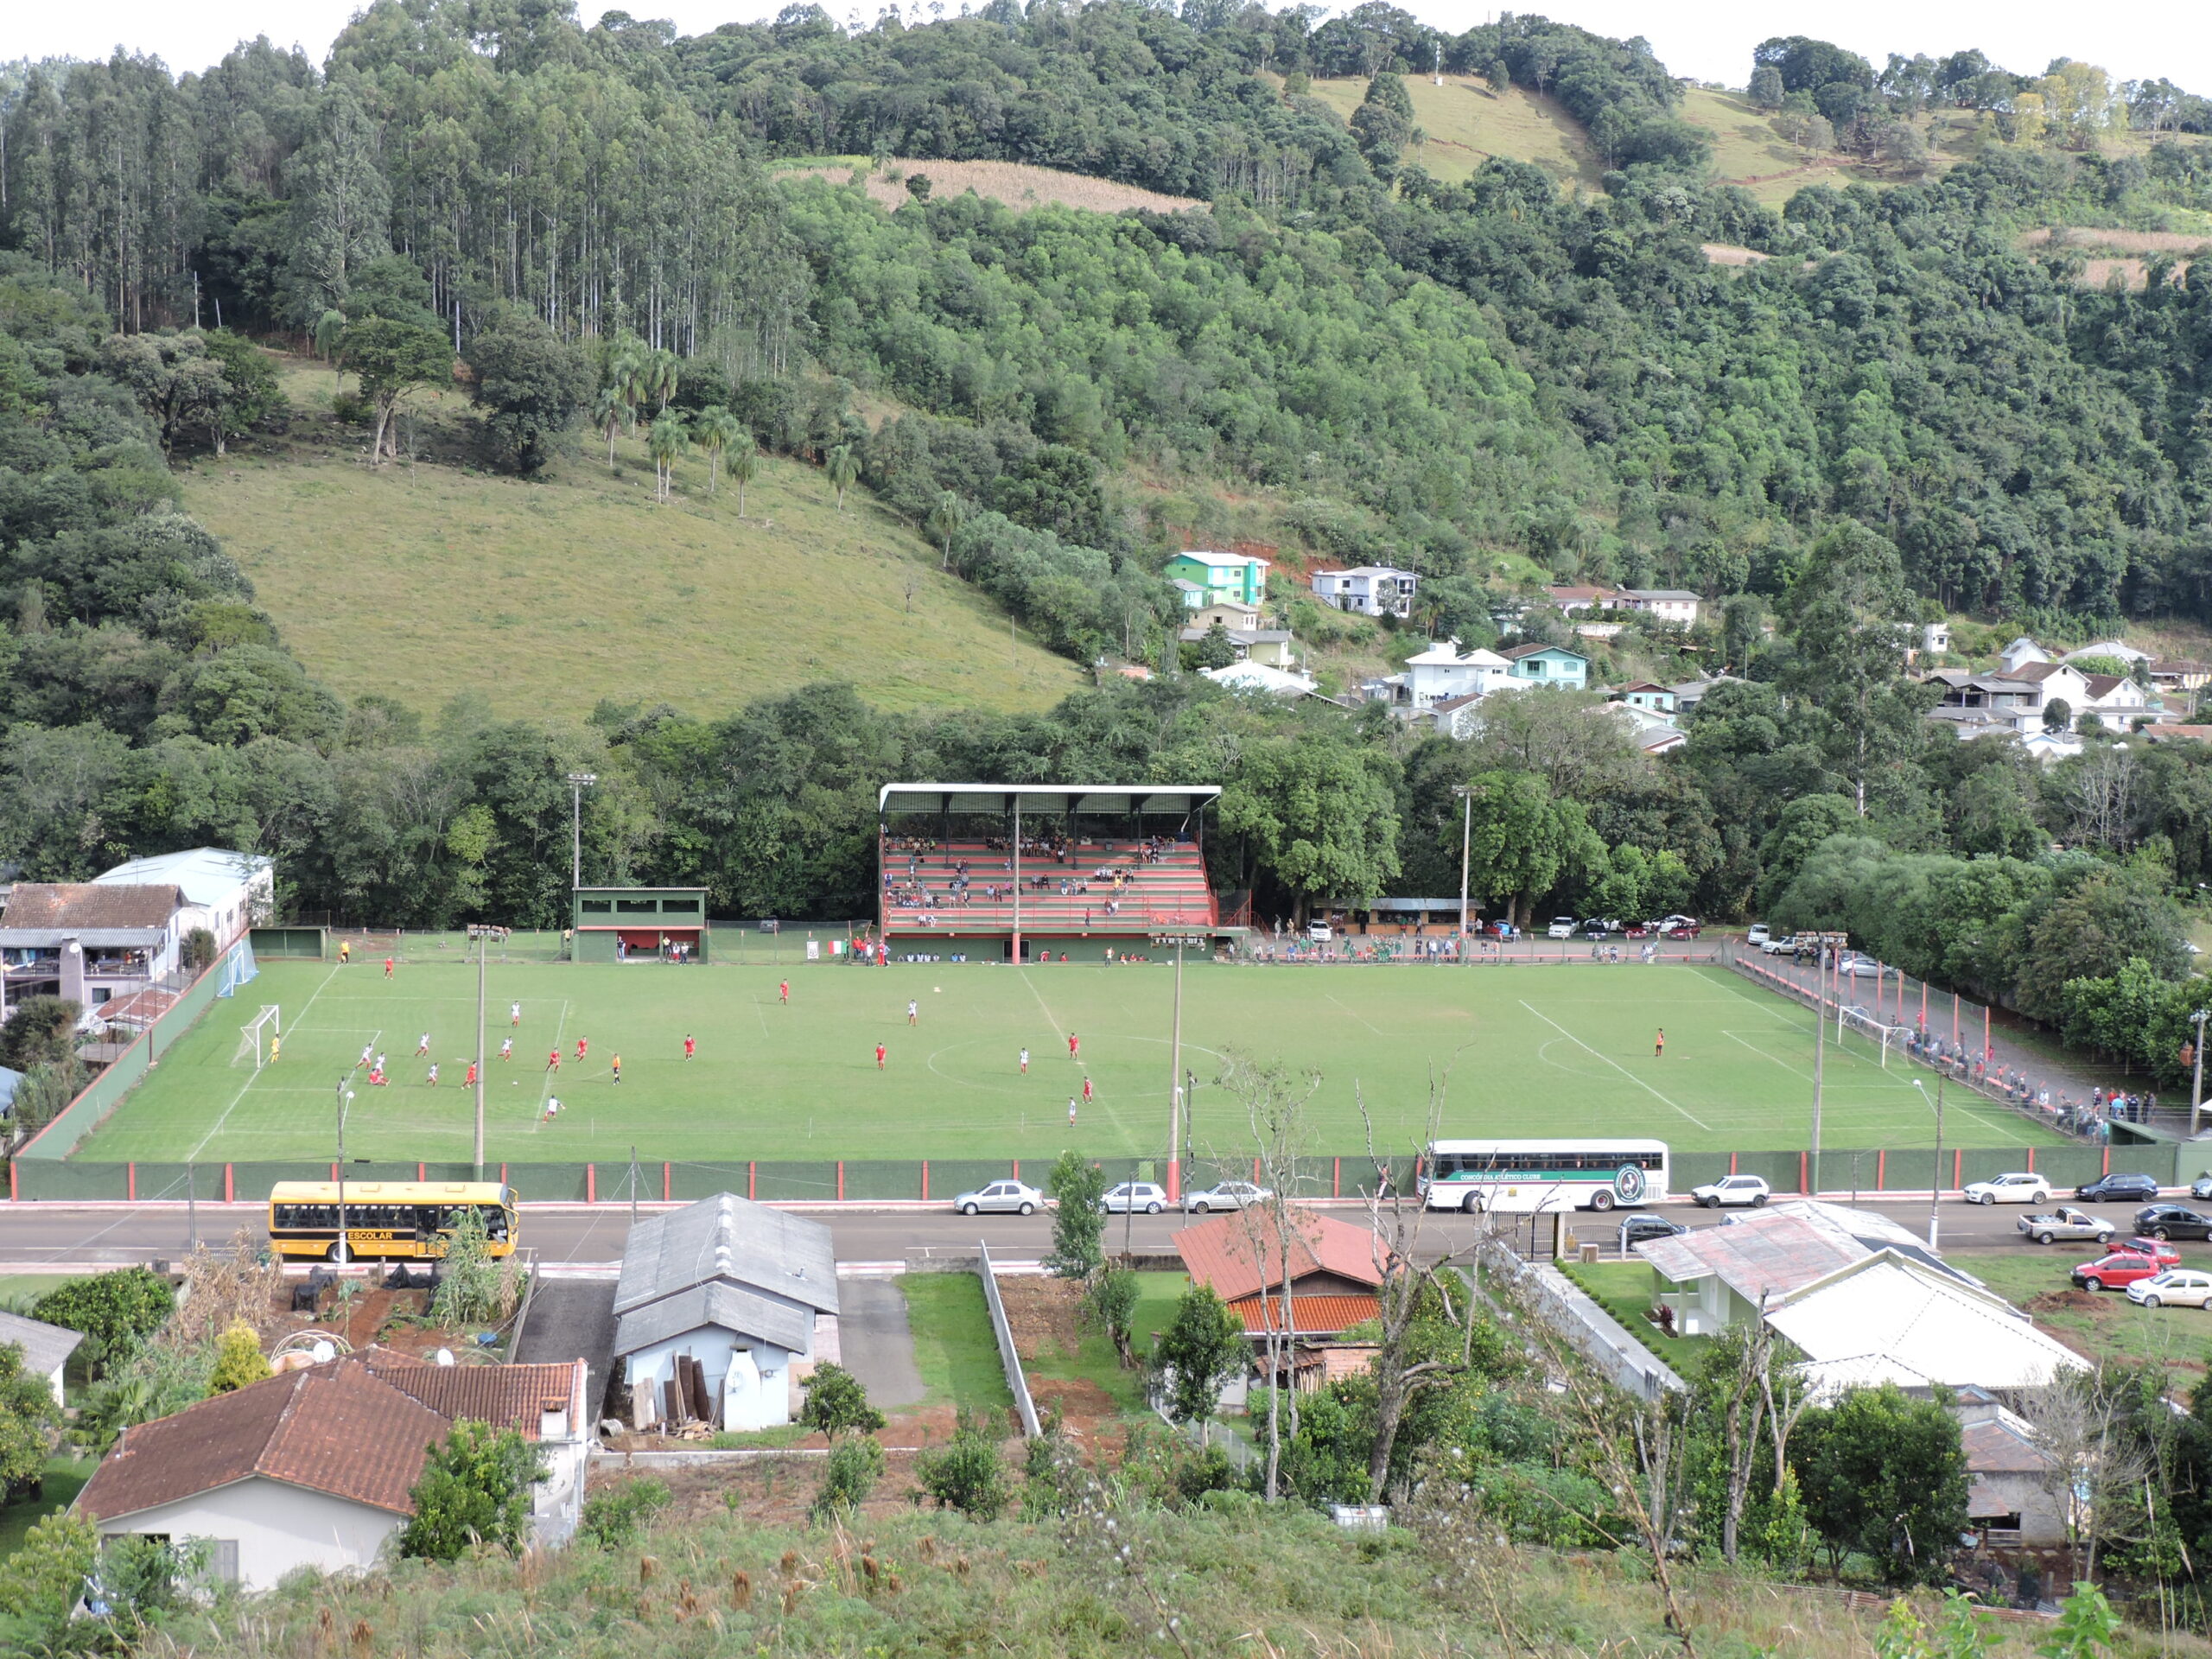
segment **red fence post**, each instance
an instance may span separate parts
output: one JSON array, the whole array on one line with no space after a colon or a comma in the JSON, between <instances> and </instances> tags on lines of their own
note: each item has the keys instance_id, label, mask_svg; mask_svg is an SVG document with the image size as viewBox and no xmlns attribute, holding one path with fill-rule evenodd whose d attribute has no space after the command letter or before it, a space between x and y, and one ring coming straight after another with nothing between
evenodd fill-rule
<instances>
[{"instance_id":1,"label":"red fence post","mask_svg":"<svg viewBox=\"0 0 2212 1659\"><path fill-rule=\"evenodd\" d=\"M136 1168L135 1160L126 1164L127 1179L127 1196L130 1200L135 1202L136 1198Z\"/></svg>"},{"instance_id":2,"label":"red fence post","mask_svg":"<svg viewBox=\"0 0 2212 1659\"><path fill-rule=\"evenodd\" d=\"M226 1203L234 1202L234 1166L226 1162L224 1167L224 1198Z\"/></svg>"},{"instance_id":3,"label":"red fence post","mask_svg":"<svg viewBox=\"0 0 2212 1659\"><path fill-rule=\"evenodd\" d=\"M748 1160L747 1169L747 1197L749 1201L755 1199L757 1190L757 1163Z\"/></svg>"},{"instance_id":4,"label":"red fence post","mask_svg":"<svg viewBox=\"0 0 2212 1659\"><path fill-rule=\"evenodd\" d=\"M500 1179L503 1185L507 1185L509 1180L508 1173L508 1165L503 1161L500 1166Z\"/></svg>"},{"instance_id":5,"label":"red fence post","mask_svg":"<svg viewBox=\"0 0 2212 1659\"><path fill-rule=\"evenodd\" d=\"M425 1162L418 1160L418 1169L417 1179L418 1182L423 1182L427 1180L426 1167Z\"/></svg>"},{"instance_id":6,"label":"red fence post","mask_svg":"<svg viewBox=\"0 0 2212 1659\"><path fill-rule=\"evenodd\" d=\"M330 1166L331 1172L330 1179L334 1183L339 1179L339 1166L336 1161L333 1161Z\"/></svg>"},{"instance_id":7,"label":"red fence post","mask_svg":"<svg viewBox=\"0 0 2212 1659\"><path fill-rule=\"evenodd\" d=\"M587 1203L594 1203L596 1199L595 1179L595 1164L587 1163L586 1166L587 1180Z\"/></svg>"},{"instance_id":8,"label":"red fence post","mask_svg":"<svg viewBox=\"0 0 2212 1659\"><path fill-rule=\"evenodd\" d=\"M2110 1152L2109 1144L2103 1148L2101 1174L2110 1174Z\"/></svg>"},{"instance_id":9,"label":"red fence post","mask_svg":"<svg viewBox=\"0 0 2212 1659\"><path fill-rule=\"evenodd\" d=\"M1809 1159L1808 1152L1801 1151L1800 1157L1800 1177L1799 1190L1809 1196L1811 1192L1809 1182Z\"/></svg>"},{"instance_id":10,"label":"red fence post","mask_svg":"<svg viewBox=\"0 0 2212 1659\"><path fill-rule=\"evenodd\" d=\"M845 1167L844 1161L841 1160L836 1161L836 1197L838 1201L842 1202L845 1197Z\"/></svg>"},{"instance_id":11,"label":"red fence post","mask_svg":"<svg viewBox=\"0 0 2212 1659\"><path fill-rule=\"evenodd\" d=\"M1341 1198L1341 1157L1332 1157L1332 1198Z\"/></svg>"},{"instance_id":12,"label":"red fence post","mask_svg":"<svg viewBox=\"0 0 2212 1659\"><path fill-rule=\"evenodd\" d=\"M923 1202L929 1201L929 1162L925 1160L921 1162L921 1185L920 1196Z\"/></svg>"},{"instance_id":13,"label":"red fence post","mask_svg":"<svg viewBox=\"0 0 2212 1659\"><path fill-rule=\"evenodd\" d=\"M672 1202L672 1162L664 1161L664 1202Z\"/></svg>"},{"instance_id":14,"label":"red fence post","mask_svg":"<svg viewBox=\"0 0 2212 1659\"><path fill-rule=\"evenodd\" d=\"M1885 1150L1878 1150L1876 1189L1878 1192L1885 1187L1885 1164L1886 1154Z\"/></svg>"},{"instance_id":15,"label":"red fence post","mask_svg":"<svg viewBox=\"0 0 2212 1659\"><path fill-rule=\"evenodd\" d=\"M2035 1148L2031 1145L2026 1150L2026 1171L2031 1173L2034 1173L2034 1167Z\"/></svg>"},{"instance_id":16,"label":"red fence post","mask_svg":"<svg viewBox=\"0 0 2212 1659\"><path fill-rule=\"evenodd\" d=\"M1954 1189L1962 1189L1962 1148L1955 1148L1954 1179L1952 1185Z\"/></svg>"},{"instance_id":17,"label":"red fence post","mask_svg":"<svg viewBox=\"0 0 2212 1659\"><path fill-rule=\"evenodd\" d=\"M11 1160L9 1165L9 1173L10 1199L15 1202L19 1197L16 1165Z\"/></svg>"},{"instance_id":18,"label":"red fence post","mask_svg":"<svg viewBox=\"0 0 2212 1659\"><path fill-rule=\"evenodd\" d=\"M1738 1154L1732 1151L1730 1157L1729 1174L1733 1177L1738 1172Z\"/></svg>"}]
</instances>

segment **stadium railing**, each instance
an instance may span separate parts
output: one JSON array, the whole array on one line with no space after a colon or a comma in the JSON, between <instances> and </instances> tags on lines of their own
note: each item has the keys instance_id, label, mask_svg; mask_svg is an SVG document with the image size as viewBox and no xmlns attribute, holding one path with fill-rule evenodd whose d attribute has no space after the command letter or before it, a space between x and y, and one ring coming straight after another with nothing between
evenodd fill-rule
<instances>
[{"instance_id":1,"label":"stadium railing","mask_svg":"<svg viewBox=\"0 0 2212 1659\"><path fill-rule=\"evenodd\" d=\"M941 1160L610 1160L593 1163L487 1162L485 1173L512 1184L524 1203L682 1203L729 1192L759 1201L803 1204L931 1203L949 1205L957 1194L1008 1175L1044 1185L1052 1158ZM2163 1185L2177 1185L2197 1173L2182 1144L1980 1147L1977 1147L1827 1149L1821 1154L1817 1181L1824 1196L1926 1192L1939 1173L1945 1192L2008 1171L2029 1169L2063 1188L2113 1172L2149 1173ZM10 1166L8 1197L22 1201L259 1202L279 1180L333 1180L338 1169L331 1161L120 1162L19 1156ZM1677 1195L1732 1173L1760 1174L1780 1194L1810 1192L1815 1174L1811 1154L1802 1149L1675 1154L1671 1188ZM1375 1185L1375 1164L1363 1154L1300 1157L1288 1185L1297 1198L1358 1200ZM348 1162L347 1180L472 1179L474 1169L467 1162ZM1255 1179L1249 1160L1195 1160L1183 1173L1186 1191L1226 1179ZM1165 1181L1165 1159L1109 1158L1094 1160L1109 1180ZM1416 1180L1412 1158L1395 1160L1388 1178L1403 1190Z\"/></svg>"}]
</instances>

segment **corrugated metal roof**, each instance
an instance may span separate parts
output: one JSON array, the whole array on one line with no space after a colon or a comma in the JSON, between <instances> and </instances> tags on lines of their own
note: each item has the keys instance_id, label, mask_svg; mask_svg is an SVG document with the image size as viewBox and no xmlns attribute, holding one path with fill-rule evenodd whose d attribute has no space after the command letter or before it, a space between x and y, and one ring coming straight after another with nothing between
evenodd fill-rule
<instances>
[{"instance_id":1,"label":"corrugated metal roof","mask_svg":"<svg viewBox=\"0 0 2212 1659\"><path fill-rule=\"evenodd\" d=\"M64 1363L84 1339L81 1332L0 1310L0 1347L14 1344L22 1348L26 1370L46 1375ZM0 1087L4 1087L4 1078L0 1077ZM5 1073L3 1077L14 1077L19 1074Z\"/></svg>"},{"instance_id":2,"label":"corrugated metal roof","mask_svg":"<svg viewBox=\"0 0 2212 1659\"><path fill-rule=\"evenodd\" d=\"M1785 1294L1826 1278L1885 1249L1917 1261L1967 1284L1979 1283L1928 1252L1920 1240L1884 1216L1848 1207L1810 1201L1789 1201L1742 1217L1732 1224L1645 1242L1633 1248L1670 1281L1679 1284L1716 1276L1742 1298L1755 1304L1769 1293Z\"/></svg>"},{"instance_id":3,"label":"corrugated metal roof","mask_svg":"<svg viewBox=\"0 0 2212 1659\"><path fill-rule=\"evenodd\" d=\"M111 885L172 884L182 889L192 904L204 906L219 902L273 866L268 856L205 847L129 860L94 878L95 883Z\"/></svg>"},{"instance_id":4,"label":"corrugated metal roof","mask_svg":"<svg viewBox=\"0 0 2212 1659\"><path fill-rule=\"evenodd\" d=\"M724 1193L639 1223L629 1231L613 1304L617 1315L715 1281L754 1287L831 1313L838 1310L835 1253L830 1228L826 1225Z\"/></svg>"},{"instance_id":5,"label":"corrugated metal roof","mask_svg":"<svg viewBox=\"0 0 2212 1659\"><path fill-rule=\"evenodd\" d=\"M1230 1302L1281 1283L1283 1246L1270 1213L1230 1214L1181 1229L1173 1241L1192 1279ZM1357 1283L1378 1286L1383 1275L1378 1263L1382 1243L1373 1230L1294 1207L1290 1211L1289 1268L1292 1282L1316 1272L1327 1272ZM1255 1238L1260 1250L1259 1260L1253 1255Z\"/></svg>"},{"instance_id":6,"label":"corrugated metal roof","mask_svg":"<svg viewBox=\"0 0 2212 1659\"><path fill-rule=\"evenodd\" d=\"M709 1325L766 1341L793 1352L805 1352L816 1315L810 1307L796 1307L733 1285L717 1282L697 1287L624 1314L619 1319L613 1351L618 1357Z\"/></svg>"}]
</instances>

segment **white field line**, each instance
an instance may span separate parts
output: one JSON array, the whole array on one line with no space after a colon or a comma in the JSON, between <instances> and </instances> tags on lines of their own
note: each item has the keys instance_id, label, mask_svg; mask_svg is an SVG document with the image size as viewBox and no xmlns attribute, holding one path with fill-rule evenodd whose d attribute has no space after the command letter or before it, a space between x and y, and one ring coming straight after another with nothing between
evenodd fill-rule
<instances>
[{"instance_id":1,"label":"white field line","mask_svg":"<svg viewBox=\"0 0 2212 1659\"><path fill-rule=\"evenodd\" d=\"M1521 1000L1521 1006L1591 1054L1618 1071L1693 1123L1712 1133L1711 1127L1632 1072L1585 1043L1565 1027L1540 1012L1524 1000Z\"/></svg>"}]
</instances>

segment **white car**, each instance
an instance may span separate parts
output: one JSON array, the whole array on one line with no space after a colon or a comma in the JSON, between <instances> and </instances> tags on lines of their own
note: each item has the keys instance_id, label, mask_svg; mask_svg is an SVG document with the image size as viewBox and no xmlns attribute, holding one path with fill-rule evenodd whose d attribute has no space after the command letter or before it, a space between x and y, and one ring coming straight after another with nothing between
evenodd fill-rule
<instances>
[{"instance_id":1,"label":"white car","mask_svg":"<svg viewBox=\"0 0 2212 1659\"><path fill-rule=\"evenodd\" d=\"M1694 1188L1690 1195L1700 1205L1711 1208L1731 1206L1764 1206L1770 1198L1770 1189L1764 1179L1754 1175L1738 1174L1726 1177L1719 1181Z\"/></svg>"},{"instance_id":2,"label":"white car","mask_svg":"<svg viewBox=\"0 0 2212 1659\"><path fill-rule=\"evenodd\" d=\"M1751 924L1746 932L1746 944L1753 946L1764 946L1770 940L1770 931L1767 925L1763 923Z\"/></svg>"},{"instance_id":3,"label":"white car","mask_svg":"<svg viewBox=\"0 0 2212 1659\"><path fill-rule=\"evenodd\" d=\"M1967 1202L1985 1205L2000 1203L2044 1204L2051 1200L2052 1190L2045 1177L2026 1172L2005 1173L1986 1180L1967 1184L1961 1191L1961 1198Z\"/></svg>"},{"instance_id":4,"label":"white car","mask_svg":"<svg viewBox=\"0 0 2212 1659\"><path fill-rule=\"evenodd\" d=\"M1554 918L1547 930L1547 938L1555 940L1567 940L1573 937L1576 926L1576 918L1567 915Z\"/></svg>"},{"instance_id":5,"label":"white car","mask_svg":"<svg viewBox=\"0 0 2212 1659\"><path fill-rule=\"evenodd\" d=\"M1189 1193L1185 1198L1184 1206L1188 1212L1204 1214L1215 1210L1237 1210L1265 1201L1273 1196L1271 1192L1249 1182L1224 1181L1211 1188Z\"/></svg>"},{"instance_id":6,"label":"white car","mask_svg":"<svg viewBox=\"0 0 2212 1659\"><path fill-rule=\"evenodd\" d=\"M1038 1189L1015 1179L1004 1179L988 1184L985 1187L958 1195L953 1201L957 1212L971 1217L982 1212L1014 1213L1027 1217L1045 1205L1045 1195Z\"/></svg>"},{"instance_id":7,"label":"white car","mask_svg":"<svg viewBox=\"0 0 2212 1659\"><path fill-rule=\"evenodd\" d=\"M2125 1286L2127 1299L2148 1308L2164 1306L2212 1306L2212 1274L2193 1269L2171 1268L2148 1278L2138 1280Z\"/></svg>"},{"instance_id":8,"label":"white car","mask_svg":"<svg viewBox=\"0 0 2212 1659\"><path fill-rule=\"evenodd\" d=\"M1306 931L1306 937L1310 942L1328 943L1333 940L1333 932L1331 925L1325 922L1308 923Z\"/></svg>"},{"instance_id":9,"label":"white car","mask_svg":"<svg viewBox=\"0 0 2212 1659\"><path fill-rule=\"evenodd\" d=\"M1872 977L1880 980L1898 976L1899 970L1885 966L1872 957L1862 955L1852 955L1840 958L1834 971L1843 976L1857 978Z\"/></svg>"},{"instance_id":10,"label":"white car","mask_svg":"<svg viewBox=\"0 0 2212 1659\"><path fill-rule=\"evenodd\" d=\"M1770 937L1759 944L1758 947L1764 954L1780 955L1794 954L1797 948L1797 941L1795 934L1778 937Z\"/></svg>"},{"instance_id":11,"label":"white car","mask_svg":"<svg viewBox=\"0 0 2212 1659\"><path fill-rule=\"evenodd\" d=\"M1131 1213L1160 1214L1166 1205L1168 1197L1164 1188L1155 1184L1141 1182L1124 1182L1111 1188L1101 1198L1101 1209L1108 1213Z\"/></svg>"}]
</instances>

